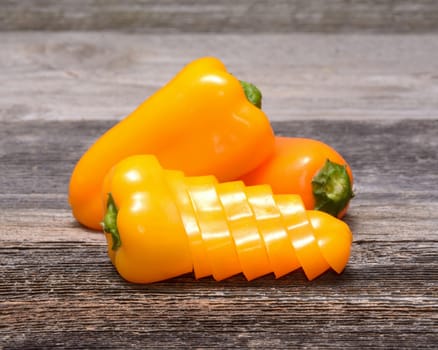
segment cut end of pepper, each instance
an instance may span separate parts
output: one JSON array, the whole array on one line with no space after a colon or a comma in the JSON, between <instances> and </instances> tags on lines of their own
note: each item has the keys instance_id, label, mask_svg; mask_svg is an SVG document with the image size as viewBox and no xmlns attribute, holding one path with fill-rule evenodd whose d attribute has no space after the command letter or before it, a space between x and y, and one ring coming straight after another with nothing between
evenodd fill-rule
<instances>
[{"instance_id":1,"label":"cut end of pepper","mask_svg":"<svg viewBox=\"0 0 438 350\"><path fill-rule=\"evenodd\" d=\"M259 89L253 84L244 81L240 81L240 83L243 89L248 100L249 101L255 106L261 109L262 103L262 95Z\"/></svg>"},{"instance_id":2,"label":"cut end of pepper","mask_svg":"<svg viewBox=\"0 0 438 350\"><path fill-rule=\"evenodd\" d=\"M112 246L112 250L115 251L121 246L121 241L117 226L117 215L118 211L111 193L108 194L107 208L102 224L104 232L111 234L112 238L113 245Z\"/></svg>"},{"instance_id":3,"label":"cut end of pepper","mask_svg":"<svg viewBox=\"0 0 438 350\"><path fill-rule=\"evenodd\" d=\"M325 164L312 180L312 189L315 200L315 209L328 213L336 217L347 205L354 196L350 179L345 165L342 165L332 162L328 158Z\"/></svg>"}]
</instances>

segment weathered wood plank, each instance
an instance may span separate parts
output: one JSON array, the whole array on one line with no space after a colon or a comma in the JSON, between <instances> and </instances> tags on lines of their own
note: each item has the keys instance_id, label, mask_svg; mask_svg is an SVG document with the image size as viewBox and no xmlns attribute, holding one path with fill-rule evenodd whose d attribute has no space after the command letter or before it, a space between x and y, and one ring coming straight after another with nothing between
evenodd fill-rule
<instances>
[{"instance_id":1,"label":"weathered wood plank","mask_svg":"<svg viewBox=\"0 0 438 350\"><path fill-rule=\"evenodd\" d=\"M382 120L405 119L435 119L438 113L438 40L436 35L324 35L301 34L219 35L215 34L179 35L147 35L106 32L64 33L0 33L2 52L0 56L0 120L60 120L101 119L112 120L121 118L129 113L145 99L162 86L187 63L196 58L207 55L217 56L224 61L230 71L240 78L258 84L264 95L264 109L271 120L316 119Z\"/></svg>"},{"instance_id":2,"label":"weathered wood plank","mask_svg":"<svg viewBox=\"0 0 438 350\"><path fill-rule=\"evenodd\" d=\"M278 134L316 138L333 146L349 161L354 172L356 197L352 202L347 221L357 233L356 239L379 241L437 239L438 214L438 154L437 150L438 130L438 121L433 120L379 122L327 121L304 121L274 122L273 126ZM77 160L96 138L113 125L117 121L78 121L62 122L25 121L1 123L0 134L0 168L2 176L0 180L0 208L8 209L2 213L0 227L15 233L3 235L4 240L25 239L29 229L42 217L49 221L47 225L66 230L65 236L69 241L77 228L69 215L67 196L69 177ZM44 240L45 232L36 231L29 240ZM41 227L47 226L42 222Z\"/></svg>"},{"instance_id":3,"label":"weathered wood plank","mask_svg":"<svg viewBox=\"0 0 438 350\"><path fill-rule=\"evenodd\" d=\"M324 121L320 120L298 121L273 122L273 129L280 135L308 137L319 139L331 145L349 160L356 175L358 191L367 195L385 194L391 197L398 196L408 199L414 195L423 192L435 199L438 173L437 151L438 131L438 120L419 120L413 121L405 120L388 122ZM2 161L2 173L1 184L2 194L66 194L69 176L81 154L104 132L118 121L111 121L78 121L60 122L40 121L2 122L0 130L0 154Z\"/></svg>"},{"instance_id":4,"label":"weathered wood plank","mask_svg":"<svg viewBox=\"0 0 438 350\"><path fill-rule=\"evenodd\" d=\"M137 286L123 282L110 265L103 246L72 242L63 244L48 242L44 245L20 244L1 248L0 284L2 337L0 343L7 348L40 347L97 348L131 348L144 346L173 348L188 347L280 347L303 346L331 348L347 347L384 348L432 348L438 339L435 330L438 286L436 282L437 263L435 258L436 244L376 243L371 242L355 247L350 265L341 276L329 273L312 282L307 282L300 270L276 281L269 275L249 283L240 276L218 283L208 278L196 281L189 275L153 285ZM394 251L400 251L393 259Z\"/></svg>"},{"instance_id":5,"label":"weathered wood plank","mask_svg":"<svg viewBox=\"0 0 438 350\"><path fill-rule=\"evenodd\" d=\"M96 0L44 0L29 0L25 2L17 0L0 1L0 30L117 30L151 32L241 32L245 33L264 32L290 32L303 31L336 32L366 31L379 32L429 32L438 30L438 3L432 0L418 0L414 2L407 0L370 0L366 1L332 0L276 0L264 1L240 0L202 1L186 0L182 1L172 0L157 1L145 0L130 0L121 2L113 0L100 1Z\"/></svg>"},{"instance_id":6,"label":"weathered wood plank","mask_svg":"<svg viewBox=\"0 0 438 350\"><path fill-rule=\"evenodd\" d=\"M247 283L241 275L219 283L209 278L195 281L191 274L152 285L135 285L124 282L110 264L103 235L82 229L72 218L67 203L67 188L70 173L76 161L96 137L117 121L113 120L65 121L0 121L0 349L41 348L85 349L90 348L225 348L361 348L434 349L437 342L438 277L438 240L436 228L438 224L438 154L437 150L438 124L436 120L354 121L301 120L272 123L277 133L321 139L339 150L350 163L355 174L357 195L346 218L354 233L351 260L342 275L329 272L309 283L300 270L275 281L272 274Z\"/></svg>"}]
</instances>

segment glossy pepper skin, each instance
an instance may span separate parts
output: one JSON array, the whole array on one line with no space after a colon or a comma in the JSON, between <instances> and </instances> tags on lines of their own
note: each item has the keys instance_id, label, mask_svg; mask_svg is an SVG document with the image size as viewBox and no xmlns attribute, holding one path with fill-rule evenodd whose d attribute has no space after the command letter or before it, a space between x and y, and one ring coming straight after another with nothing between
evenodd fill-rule
<instances>
[{"instance_id":1,"label":"glossy pepper skin","mask_svg":"<svg viewBox=\"0 0 438 350\"><path fill-rule=\"evenodd\" d=\"M321 210L339 218L343 217L347 211L349 202L353 196L353 176L351 168L344 158L333 148L325 143L314 139L292 137L276 136L274 151L266 160L253 170L239 178L247 185L266 184L270 185L274 193L279 194L291 193L300 195L307 210Z\"/></svg>"},{"instance_id":2,"label":"glossy pepper skin","mask_svg":"<svg viewBox=\"0 0 438 350\"><path fill-rule=\"evenodd\" d=\"M195 60L182 69L170 82L146 100L132 113L101 136L88 150L78 162L72 174L69 189L69 201L75 218L84 225L90 228L100 230L104 213L100 198L101 187L105 174L119 161L129 156L139 154L154 154L166 168L182 170L189 175L213 174L221 181L233 179L251 170L261 163L272 152L274 145L274 135L267 116L247 99L239 80L229 73L221 61L211 56Z\"/></svg>"},{"instance_id":3,"label":"glossy pepper skin","mask_svg":"<svg viewBox=\"0 0 438 350\"><path fill-rule=\"evenodd\" d=\"M278 278L301 267L310 281L331 268L338 273L342 272L349 258L352 235L347 225L342 221L328 214L318 211L306 211L298 195L273 195L269 185L246 186L240 181L219 183L214 176L203 176L185 177L182 171L165 170L153 155L140 155L127 158L117 164L105 178L102 195L103 204L107 209L104 221L104 229L108 244L108 252L112 262L121 276L128 281L136 283L151 283L164 280L194 271L195 277L200 278L212 275L215 280L222 280L240 273L251 280L272 272Z\"/></svg>"}]
</instances>

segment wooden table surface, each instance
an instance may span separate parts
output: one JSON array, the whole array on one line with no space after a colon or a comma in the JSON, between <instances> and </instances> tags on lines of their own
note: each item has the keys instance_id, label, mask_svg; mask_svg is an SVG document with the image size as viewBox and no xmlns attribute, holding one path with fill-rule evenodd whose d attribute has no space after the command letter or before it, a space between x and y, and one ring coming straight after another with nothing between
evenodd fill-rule
<instances>
[{"instance_id":1,"label":"wooden table surface","mask_svg":"<svg viewBox=\"0 0 438 350\"><path fill-rule=\"evenodd\" d=\"M125 5L102 7L98 1L82 0L71 6L67 1L27 2L11 1L0 4L0 192L0 349L42 348L265 348L381 348L390 349L436 348L438 323L438 54L437 6L433 2L419 1L416 8L405 2L368 1L379 4L364 23L355 13L366 13L364 8L348 1L332 1L333 8L318 1L268 2L248 7L249 1L235 1L222 5L194 7L189 0L180 5L168 0L161 8L148 1L130 1ZM120 120L191 60L206 55L219 57L236 76L257 84L264 94L264 109L278 134L316 138L333 146L349 161L355 175L355 195L345 220L355 234L350 261L342 275L329 272L309 283L300 270L277 280L271 274L249 283L240 275L218 283L209 278L197 281L190 275L151 285L132 285L121 280L109 261L103 235L84 229L73 219L67 201L68 179L77 160L99 135ZM238 22L248 13L263 26L251 30L254 21ZM139 24L144 17L156 20L148 25ZM286 17L285 10L298 11L296 17ZM387 25L390 10L396 20Z\"/></svg>"}]
</instances>

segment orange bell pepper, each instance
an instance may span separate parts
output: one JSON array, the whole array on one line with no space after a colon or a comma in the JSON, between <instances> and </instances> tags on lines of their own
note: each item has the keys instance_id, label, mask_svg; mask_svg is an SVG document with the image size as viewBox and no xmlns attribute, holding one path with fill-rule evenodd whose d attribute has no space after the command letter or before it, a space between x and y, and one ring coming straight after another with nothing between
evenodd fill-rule
<instances>
[{"instance_id":1,"label":"orange bell pepper","mask_svg":"<svg viewBox=\"0 0 438 350\"><path fill-rule=\"evenodd\" d=\"M164 280L194 271L195 277L200 278L212 275L215 280L222 280L242 272L248 281L272 272L278 278L301 267L310 281L331 268L338 273L342 272L349 258L352 235L347 225L342 221L328 214L318 211L306 211L300 197L296 195L273 195L269 185L262 185L245 187L241 181L219 183L214 176L185 177L182 171L163 169L154 155L138 155L127 158L115 165L105 178L102 194L103 205L107 208L104 220L104 230L108 245L108 254L120 275L127 280L136 283L150 283Z\"/></svg>"},{"instance_id":2,"label":"orange bell pepper","mask_svg":"<svg viewBox=\"0 0 438 350\"><path fill-rule=\"evenodd\" d=\"M248 173L239 178L247 185L268 184L272 187L273 192L277 194L284 194L291 193L300 195L307 210L320 210L341 218L345 215L350 201L353 196L353 175L350 166L336 150L321 141L307 138L299 138L276 136L274 152L260 165Z\"/></svg>"},{"instance_id":3,"label":"orange bell pepper","mask_svg":"<svg viewBox=\"0 0 438 350\"><path fill-rule=\"evenodd\" d=\"M154 154L166 168L182 170L189 175L199 175L210 174L215 176L221 181L226 181L240 176L254 168L269 156L274 146L274 135L267 116L247 99L241 84L234 76L227 72L225 67L217 58L205 57L194 61L186 66L169 83L146 100L132 113L101 136L88 150L78 162L72 174L69 189L69 201L75 218L84 225L99 231L104 214L100 199L100 192L104 176L114 164L128 156L138 154Z\"/></svg>"}]
</instances>

